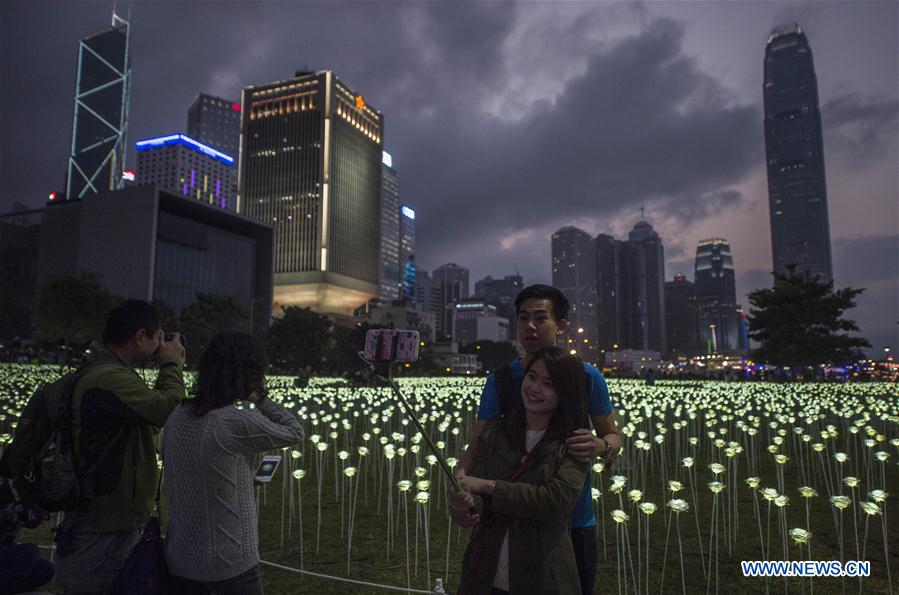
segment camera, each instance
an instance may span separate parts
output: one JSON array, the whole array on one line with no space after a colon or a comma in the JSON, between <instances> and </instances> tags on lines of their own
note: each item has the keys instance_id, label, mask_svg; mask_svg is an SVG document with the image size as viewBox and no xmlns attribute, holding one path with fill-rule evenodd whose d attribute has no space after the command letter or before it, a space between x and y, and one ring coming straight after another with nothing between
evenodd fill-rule
<instances>
[{"instance_id":1,"label":"camera","mask_svg":"<svg viewBox=\"0 0 899 595\"><path fill-rule=\"evenodd\" d=\"M372 363L412 362L417 361L419 355L420 335L418 331L385 329L373 329L366 332L364 351L362 355L365 360Z\"/></svg>"},{"instance_id":2,"label":"camera","mask_svg":"<svg viewBox=\"0 0 899 595\"><path fill-rule=\"evenodd\" d=\"M171 342L174 336L174 333L164 333L164 342ZM179 337L181 345L186 348L186 336L180 333Z\"/></svg>"}]
</instances>

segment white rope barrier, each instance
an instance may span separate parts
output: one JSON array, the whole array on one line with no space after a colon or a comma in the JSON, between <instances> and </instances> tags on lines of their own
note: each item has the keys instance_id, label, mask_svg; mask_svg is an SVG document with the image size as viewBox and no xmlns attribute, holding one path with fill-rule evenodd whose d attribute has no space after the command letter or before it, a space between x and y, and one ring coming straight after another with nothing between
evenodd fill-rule
<instances>
[{"instance_id":1,"label":"white rope barrier","mask_svg":"<svg viewBox=\"0 0 899 595\"><path fill-rule=\"evenodd\" d=\"M260 564L286 571L323 579L339 581L363 586L404 592L409 593L416 593L428 595L433 595L436 593L444 593L441 579L437 579L437 584L434 590L425 590L415 589L391 585L387 585L328 575L299 569L263 560L260 560ZM39 548L44 549L55 550L57 546L38 545Z\"/></svg>"}]
</instances>

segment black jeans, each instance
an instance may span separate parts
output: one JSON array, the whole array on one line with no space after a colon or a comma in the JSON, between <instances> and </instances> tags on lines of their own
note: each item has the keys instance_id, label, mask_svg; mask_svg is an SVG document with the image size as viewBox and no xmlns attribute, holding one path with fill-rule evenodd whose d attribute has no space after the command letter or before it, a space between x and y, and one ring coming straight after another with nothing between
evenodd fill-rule
<instances>
[{"instance_id":1,"label":"black jeans","mask_svg":"<svg viewBox=\"0 0 899 595\"><path fill-rule=\"evenodd\" d=\"M592 595L594 591L594 586L597 562L597 545L595 527L571 527L570 534L574 549L576 563L578 571L582 595Z\"/></svg>"},{"instance_id":2,"label":"black jeans","mask_svg":"<svg viewBox=\"0 0 899 595\"><path fill-rule=\"evenodd\" d=\"M225 581L201 582L172 575L172 590L175 595L203 595L211 593L217 595L263 595L262 583L258 565L244 573Z\"/></svg>"}]
</instances>

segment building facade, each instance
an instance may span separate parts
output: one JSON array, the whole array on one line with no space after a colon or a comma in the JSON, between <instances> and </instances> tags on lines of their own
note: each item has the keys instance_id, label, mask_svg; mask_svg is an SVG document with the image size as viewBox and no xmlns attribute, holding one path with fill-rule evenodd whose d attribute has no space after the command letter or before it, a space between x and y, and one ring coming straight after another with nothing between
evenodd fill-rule
<instances>
[{"instance_id":1,"label":"building facade","mask_svg":"<svg viewBox=\"0 0 899 595\"><path fill-rule=\"evenodd\" d=\"M454 304L453 327L454 340L461 345L468 345L480 341L507 342L509 335L509 321L505 318L498 315L496 307L479 298L471 298L458 301Z\"/></svg>"},{"instance_id":2,"label":"building facade","mask_svg":"<svg viewBox=\"0 0 899 595\"><path fill-rule=\"evenodd\" d=\"M380 297L387 302L399 299L400 295L401 265L400 254L400 216L399 175L392 165L392 156L387 152L383 150L381 168L380 211L381 222L380 237Z\"/></svg>"},{"instance_id":3,"label":"building facade","mask_svg":"<svg viewBox=\"0 0 899 595\"><path fill-rule=\"evenodd\" d=\"M400 273L400 288L401 298L407 301L414 301L415 297L416 271L415 255L416 243L415 223L416 213L409 205L403 203L400 207L399 226L400 249L399 253Z\"/></svg>"},{"instance_id":4,"label":"building facade","mask_svg":"<svg viewBox=\"0 0 899 595\"><path fill-rule=\"evenodd\" d=\"M198 94L188 108L187 119L187 135L204 144L236 158L239 153L239 147L241 116L241 105L226 99L205 94Z\"/></svg>"},{"instance_id":5,"label":"building facade","mask_svg":"<svg viewBox=\"0 0 899 595\"><path fill-rule=\"evenodd\" d=\"M596 311L596 285L595 247L590 234L576 227L566 226L553 233L551 242L552 262L552 284L563 292L570 302L569 323L560 340L565 347L576 352L587 361L595 362L598 354Z\"/></svg>"},{"instance_id":6,"label":"building facade","mask_svg":"<svg viewBox=\"0 0 899 595\"><path fill-rule=\"evenodd\" d=\"M148 186L137 186L101 194L88 201L68 201L47 205L42 220L38 284L81 271L93 271L112 293L123 297L164 302L177 313L195 300L197 293L231 297L247 317L248 325L255 330L266 329L270 321L272 293L273 231L271 227L220 209ZM127 255L127 266L123 266L123 255Z\"/></svg>"},{"instance_id":7,"label":"building facade","mask_svg":"<svg viewBox=\"0 0 899 595\"><path fill-rule=\"evenodd\" d=\"M297 73L295 78L243 89L238 211L274 227L276 239L275 274L275 312L288 305L307 306L320 313L350 316L356 308L380 294L380 202L383 116L330 70Z\"/></svg>"},{"instance_id":8,"label":"building facade","mask_svg":"<svg viewBox=\"0 0 899 595\"><path fill-rule=\"evenodd\" d=\"M469 297L469 270L454 263L447 263L436 268L431 275L432 291L436 290L437 297L436 328L436 341L453 340L453 326L454 304Z\"/></svg>"},{"instance_id":9,"label":"building facade","mask_svg":"<svg viewBox=\"0 0 899 595\"><path fill-rule=\"evenodd\" d=\"M517 314L515 310L515 299L524 286L522 277L518 274L504 276L502 279L495 279L489 275L475 283L475 296L481 298L491 305L495 306L497 314L509 322L509 335L508 340L515 341L515 334Z\"/></svg>"},{"instance_id":10,"label":"building facade","mask_svg":"<svg viewBox=\"0 0 899 595\"><path fill-rule=\"evenodd\" d=\"M699 345L703 353L735 353L741 350L741 319L736 301L735 271L730 247L726 239L714 238L700 241L697 248L694 273L698 322Z\"/></svg>"},{"instance_id":11,"label":"building facade","mask_svg":"<svg viewBox=\"0 0 899 595\"><path fill-rule=\"evenodd\" d=\"M80 199L89 195L120 188L123 184L122 177L125 163L131 78L130 24L113 12L111 28L80 40L79 47L71 146L69 155L65 195L67 200Z\"/></svg>"},{"instance_id":12,"label":"building facade","mask_svg":"<svg viewBox=\"0 0 899 595\"><path fill-rule=\"evenodd\" d=\"M220 208L236 212L236 198L233 181L236 163L234 158L183 134L174 134L137 141L136 145L138 164L136 179L137 186L155 184L158 188Z\"/></svg>"},{"instance_id":13,"label":"building facade","mask_svg":"<svg viewBox=\"0 0 899 595\"><path fill-rule=\"evenodd\" d=\"M786 274L790 265L796 265L797 272L808 272L829 283L833 279L821 117L819 106L818 89L812 54L807 38L797 23L772 30L767 43L764 62L764 125L773 265L774 273Z\"/></svg>"},{"instance_id":14,"label":"building facade","mask_svg":"<svg viewBox=\"0 0 899 595\"><path fill-rule=\"evenodd\" d=\"M677 273L672 280L665 283L665 307L666 313L667 351L666 358L671 359L693 356L699 352L697 307L696 300L696 290L694 284L688 280L683 273Z\"/></svg>"}]
</instances>

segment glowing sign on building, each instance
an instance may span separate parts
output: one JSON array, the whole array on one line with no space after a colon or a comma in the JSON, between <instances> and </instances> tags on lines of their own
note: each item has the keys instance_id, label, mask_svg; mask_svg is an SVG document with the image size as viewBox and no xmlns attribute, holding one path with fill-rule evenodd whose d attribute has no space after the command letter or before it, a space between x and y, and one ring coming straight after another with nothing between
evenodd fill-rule
<instances>
[{"instance_id":1,"label":"glowing sign on building","mask_svg":"<svg viewBox=\"0 0 899 595\"><path fill-rule=\"evenodd\" d=\"M136 143L136 147L137 151L151 149L174 144L181 144L214 158L227 165L234 166L234 158L214 149L191 138L183 134L174 134L170 135L141 140Z\"/></svg>"},{"instance_id":2,"label":"glowing sign on building","mask_svg":"<svg viewBox=\"0 0 899 595\"><path fill-rule=\"evenodd\" d=\"M388 167L392 167L392 156L386 151L382 151L382 164Z\"/></svg>"},{"instance_id":3,"label":"glowing sign on building","mask_svg":"<svg viewBox=\"0 0 899 595\"><path fill-rule=\"evenodd\" d=\"M365 102L362 96L358 95L357 97L356 95L356 105L357 109L361 110L365 108Z\"/></svg>"},{"instance_id":4,"label":"glowing sign on building","mask_svg":"<svg viewBox=\"0 0 899 595\"><path fill-rule=\"evenodd\" d=\"M131 182L135 181L136 177L135 172L131 170L124 170L122 173L122 179L126 181L131 181Z\"/></svg>"},{"instance_id":5,"label":"glowing sign on building","mask_svg":"<svg viewBox=\"0 0 899 595\"><path fill-rule=\"evenodd\" d=\"M401 210L402 214L408 218L414 220L415 218L415 211L407 205L402 205Z\"/></svg>"}]
</instances>

